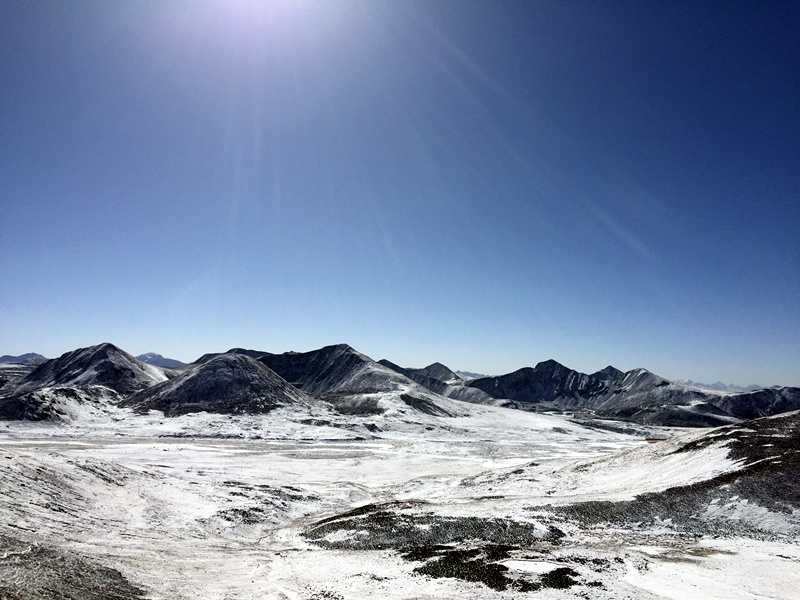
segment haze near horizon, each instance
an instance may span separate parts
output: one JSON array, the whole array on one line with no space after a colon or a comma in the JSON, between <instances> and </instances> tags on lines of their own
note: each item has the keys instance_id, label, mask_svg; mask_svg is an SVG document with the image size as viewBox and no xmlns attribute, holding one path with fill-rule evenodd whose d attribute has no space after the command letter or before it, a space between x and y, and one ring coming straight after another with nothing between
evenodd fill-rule
<instances>
[{"instance_id":1,"label":"haze near horizon","mask_svg":"<svg viewBox=\"0 0 800 600\"><path fill-rule=\"evenodd\" d=\"M550 358L582 372L643 367L667 378L726 383L800 386L800 111L800 3L345 2L276 2L1 2L0 18L0 354L36 352L51 356L107 340L134 354L153 351L188 363L205 353L243 346L273 352L304 351L343 341L371 357L417 368L438 361L455 369L500 375Z\"/></svg>"}]
</instances>

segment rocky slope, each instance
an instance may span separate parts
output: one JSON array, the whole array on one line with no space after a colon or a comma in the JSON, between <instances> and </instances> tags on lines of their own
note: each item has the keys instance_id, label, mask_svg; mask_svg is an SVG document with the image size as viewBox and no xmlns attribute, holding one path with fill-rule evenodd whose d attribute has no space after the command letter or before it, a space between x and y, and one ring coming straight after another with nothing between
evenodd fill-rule
<instances>
[{"instance_id":1,"label":"rocky slope","mask_svg":"<svg viewBox=\"0 0 800 600\"><path fill-rule=\"evenodd\" d=\"M592 527L603 526L622 527L634 524L638 527L663 526L665 515L669 515L669 527L674 530L701 534L756 537L797 536L800 531L800 480L796 477L800 466L800 411L792 412L719 428L682 444L673 453L688 464L692 458L716 447L723 447L735 467L717 475L689 484L670 487L662 491L640 494L634 500L618 502L606 501L582 502L556 509L557 513Z\"/></svg>"}]
</instances>

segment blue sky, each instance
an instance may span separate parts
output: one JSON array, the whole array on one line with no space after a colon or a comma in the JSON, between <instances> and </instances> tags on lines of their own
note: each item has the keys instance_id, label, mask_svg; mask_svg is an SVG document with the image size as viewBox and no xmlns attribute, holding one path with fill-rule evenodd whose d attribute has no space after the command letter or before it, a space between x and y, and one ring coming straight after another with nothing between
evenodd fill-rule
<instances>
[{"instance_id":1,"label":"blue sky","mask_svg":"<svg viewBox=\"0 0 800 600\"><path fill-rule=\"evenodd\" d=\"M186 361L237 346L280 352L346 342L368 355L415 367L439 361L458 369L501 374L551 358L588 373L612 364L624 370L642 366L668 378L800 386L800 2L318 2L27 2L2 0L0 10L0 353L38 352L50 356L108 340L135 354L152 351Z\"/></svg>"}]
</instances>

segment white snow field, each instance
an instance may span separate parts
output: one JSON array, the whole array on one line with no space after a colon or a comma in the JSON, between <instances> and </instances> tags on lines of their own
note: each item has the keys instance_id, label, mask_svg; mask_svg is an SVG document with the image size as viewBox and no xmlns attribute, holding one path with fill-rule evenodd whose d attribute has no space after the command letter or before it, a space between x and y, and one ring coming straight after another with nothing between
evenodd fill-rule
<instances>
[{"instance_id":1,"label":"white snow field","mask_svg":"<svg viewBox=\"0 0 800 600\"><path fill-rule=\"evenodd\" d=\"M800 598L800 550L794 537L781 537L782 516L729 498L709 503L708 514L725 510L729 518L756 519L760 513L776 535L749 536L694 534L669 527L671 514L663 514L663 526L584 526L548 514L556 507L583 501L626 501L644 493L700 482L738 468L721 445L709 444L691 453L674 453L680 443L700 437L706 431L626 426L630 433L583 427L562 416L552 416L471 404L457 417L437 417L410 410L380 415L340 415L322 408L293 407L254 417L198 413L167 419L155 410L144 416L107 405L63 425L0 421L0 535L16 544L0 550L0 598L7 583L31 590L29 598L56 598L36 578L42 575L19 557L50 548L88 564L117 570L143 598L224 600L317 599L686 598ZM481 543L480 531L508 531L507 545ZM471 578L446 561L465 562L483 575ZM425 538L426 532L453 531L454 526L464 531L441 540ZM417 537L405 543L390 541L412 530ZM375 536L386 536L387 544L375 543ZM504 578L492 579L499 567Z\"/></svg>"}]
</instances>

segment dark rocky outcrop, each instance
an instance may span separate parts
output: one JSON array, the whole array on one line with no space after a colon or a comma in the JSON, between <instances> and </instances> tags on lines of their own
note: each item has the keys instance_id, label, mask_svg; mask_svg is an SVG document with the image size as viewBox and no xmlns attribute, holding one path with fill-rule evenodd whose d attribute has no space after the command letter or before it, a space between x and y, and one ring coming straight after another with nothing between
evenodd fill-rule
<instances>
[{"instance_id":1,"label":"dark rocky outcrop","mask_svg":"<svg viewBox=\"0 0 800 600\"><path fill-rule=\"evenodd\" d=\"M135 586L118 571L100 564L91 559L62 548L25 541L5 534L0 534L0 555L4 556L0 564L0 598L12 600L142 600L148 596L145 591Z\"/></svg>"}]
</instances>

